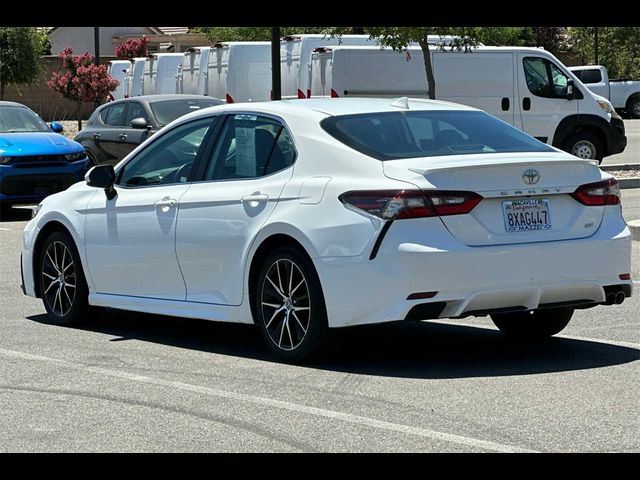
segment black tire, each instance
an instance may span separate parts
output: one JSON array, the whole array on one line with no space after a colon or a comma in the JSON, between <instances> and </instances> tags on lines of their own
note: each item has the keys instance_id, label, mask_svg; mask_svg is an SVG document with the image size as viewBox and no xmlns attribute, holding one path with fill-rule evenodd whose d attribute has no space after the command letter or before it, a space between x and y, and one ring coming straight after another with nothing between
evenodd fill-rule
<instances>
[{"instance_id":1,"label":"black tire","mask_svg":"<svg viewBox=\"0 0 640 480\"><path fill-rule=\"evenodd\" d=\"M95 155L90 151L86 149L85 150L86 152L91 164L89 167L90 168L99 164L99 163L97 160Z\"/></svg>"},{"instance_id":2,"label":"black tire","mask_svg":"<svg viewBox=\"0 0 640 480\"><path fill-rule=\"evenodd\" d=\"M562 149L580 158L589 158L596 159L600 163L604 156L604 144L601 138L592 132L584 131L571 134L565 141Z\"/></svg>"},{"instance_id":3,"label":"black tire","mask_svg":"<svg viewBox=\"0 0 640 480\"><path fill-rule=\"evenodd\" d=\"M320 281L313 265L306 255L291 247L283 247L275 250L266 258L261 268L255 289L254 302L255 321L259 327L267 348L279 359L286 362L297 363L309 358L319 352L327 336L328 327L326 309Z\"/></svg>"},{"instance_id":4,"label":"black tire","mask_svg":"<svg viewBox=\"0 0 640 480\"><path fill-rule=\"evenodd\" d=\"M636 96L629 100L627 105L626 110L627 115L631 118L636 119L640 118L640 96Z\"/></svg>"},{"instance_id":5,"label":"black tire","mask_svg":"<svg viewBox=\"0 0 640 480\"><path fill-rule=\"evenodd\" d=\"M492 320L502 333L512 339L522 341L535 341L548 338L560 332L567 326L571 319L574 310L570 308L555 308L551 309L544 309L525 312L517 312L491 315Z\"/></svg>"},{"instance_id":6,"label":"black tire","mask_svg":"<svg viewBox=\"0 0 640 480\"><path fill-rule=\"evenodd\" d=\"M41 297L51 322L60 325L78 325L86 320L89 312L88 299L88 289L75 243L67 232L57 231L52 233L46 238L38 255L38 279ZM72 263L68 263L70 255Z\"/></svg>"}]
</instances>

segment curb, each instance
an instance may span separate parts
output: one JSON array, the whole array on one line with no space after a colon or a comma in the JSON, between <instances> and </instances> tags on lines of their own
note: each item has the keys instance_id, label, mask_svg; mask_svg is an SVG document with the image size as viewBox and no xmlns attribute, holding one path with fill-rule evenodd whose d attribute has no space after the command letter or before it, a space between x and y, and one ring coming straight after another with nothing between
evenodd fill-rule
<instances>
[{"instance_id":1,"label":"curb","mask_svg":"<svg viewBox=\"0 0 640 480\"><path fill-rule=\"evenodd\" d=\"M631 232L632 241L633 240L640 241L640 220L634 220L627 222L627 224Z\"/></svg>"},{"instance_id":2,"label":"curb","mask_svg":"<svg viewBox=\"0 0 640 480\"><path fill-rule=\"evenodd\" d=\"M617 179L619 187L622 189L629 189L640 188L640 177L633 177L629 178L619 178Z\"/></svg>"},{"instance_id":3,"label":"curb","mask_svg":"<svg viewBox=\"0 0 640 480\"><path fill-rule=\"evenodd\" d=\"M604 171L621 171L636 170L640 170L640 164L628 163L626 164L601 165L600 164L600 169Z\"/></svg>"}]
</instances>

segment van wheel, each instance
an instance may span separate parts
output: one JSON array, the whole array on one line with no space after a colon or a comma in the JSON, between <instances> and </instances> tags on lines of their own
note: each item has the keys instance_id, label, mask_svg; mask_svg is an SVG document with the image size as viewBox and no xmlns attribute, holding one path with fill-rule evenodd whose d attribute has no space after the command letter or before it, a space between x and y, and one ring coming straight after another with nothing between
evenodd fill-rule
<instances>
[{"instance_id":1,"label":"van wheel","mask_svg":"<svg viewBox=\"0 0 640 480\"><path fill-rule=\"evenodd\" d=\"M258 324L265 342L270 351L280 359L287 362L300 362L318 351L326 336L328 328L326 309L320 282L311 260L294 248L284 247L273 251L265 261L260 271L255 298L256 323Z\"/></svg>"},{"instance_id":2,"label":"van wheel","mask_svg":"<svg viewBox=\"0 0 640 480\"><path fill-rule=\"evenodd\" d=\"M81 265L79 256L73 240L66 232L56 231L49 235L44 242L39 255L38 279L42 301L50 319L54 323L60 325L75 325L81 323L86 317L89 310L88 303L88 289Z\"/></svg>"},{"instance_id":3,"label":"van wheel","mask_svg":"<svg viewBox=\"0 0 640 480\"><path fill-rule=\"evenodd\" d=\"M560 332L567 326L571 319L574 310L570 308L555 308L521 312L517 312L491 315L492 320L502 333L508 337L515 340L539 340L547 338Z\"/></svg>"},{"instance_id":4,"label":"van wheel","mask_svg":"<svg viewBox=\"0 0 640 480\"><path fill-rule=\"evenodd\" d=\"M602 161L604 154L604 146L602 140L596 135L590 132L579 132L573 134L565 141L564 150L581 159L596 159L600 162Z\"/></svg>"},{"instance_id":5,"label":"van wheel","mask_svg":"<svg viewBox=\"0 0 640 480\"><path fill-rule=\"evenodd\" d=\"M636 119L640 118L640 97L635 97L637 98L632 99L628 105L627 110L628 115L632 118Z\"/></svg>"}]
</instances>

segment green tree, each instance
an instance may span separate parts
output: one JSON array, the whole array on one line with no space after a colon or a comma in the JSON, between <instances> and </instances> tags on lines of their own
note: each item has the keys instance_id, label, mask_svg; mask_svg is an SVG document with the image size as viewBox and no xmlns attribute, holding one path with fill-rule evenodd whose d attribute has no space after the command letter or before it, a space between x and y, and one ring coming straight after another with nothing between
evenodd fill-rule
<instances>
[{"instance_id":1,"label":"green tree","mask_svg":"<svg viewBox=\"0 0 640 480\"><path fill-rule=\"evenodd\" d=\"M607 68L610 78L618 78L622 77L640 79L640 27L598 27L599 39L599 63ZM570 49L579 56L583 64L591 64L595 62L595 34L594 27L572 27L568 29Z\"/></svg>"},{"instance_id":2,"label":"green tree","mask_svg":"<svg viewBox=\"0 0 640 480\"><path fill-rule=\"evenodd\" d=\"M4 99L5 86L12 84L30 84L36 79L41 67L41 53L44 47L43 38L34 27L0 27L0 100Z\"/></svg>"}]
</instances>

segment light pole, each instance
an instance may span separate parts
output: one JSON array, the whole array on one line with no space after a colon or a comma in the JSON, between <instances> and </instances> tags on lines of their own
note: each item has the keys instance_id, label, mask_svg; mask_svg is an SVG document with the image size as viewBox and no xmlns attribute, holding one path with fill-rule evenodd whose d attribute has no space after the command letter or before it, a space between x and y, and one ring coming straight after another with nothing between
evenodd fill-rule
<instances>
[{"instance_id":1,"label":"light pole","mask_svg":"<svg viewBox=\"0 0 640 480\"><path fill-rule=\"evenodd\" d=\"M94 37L95 59L95 65L100 65L100 50L99 31L99 27L94 27Z\"/></svg>"},{"instance_id":2,"label":"light pole","mask_svg":"<svg viewBox=\"0 0 640 480\"><path fill-rule=\"evenodd\" d=\"M272 70L272 100L281 100L281 82L280 59L280 27L272 27L271 44Z\"/></svg>"},{"instance_id":3,"label":"light pole","mask_svg":"<svg viewBox=\"0 0 640 480\"><path fill-rule=\"evenodd\" d=\"M594 27L595 38L594 41L595 65L599 65L599 36L598 27Z\"/></svg>"}]
</instances>

